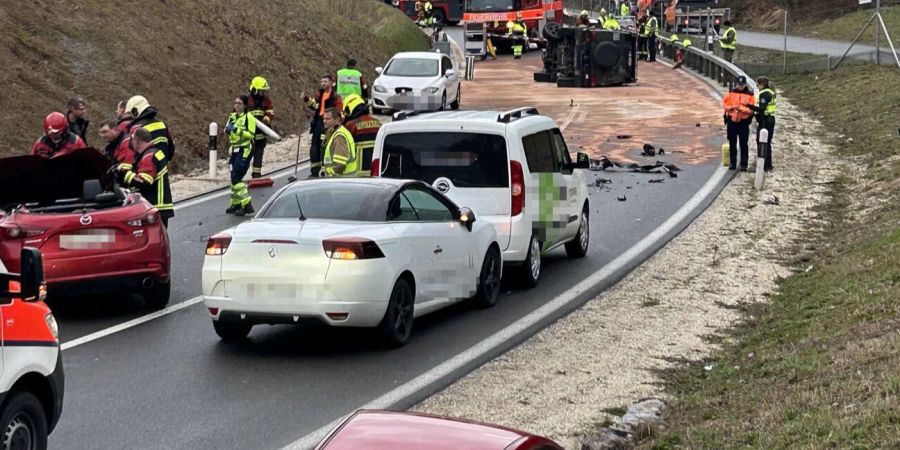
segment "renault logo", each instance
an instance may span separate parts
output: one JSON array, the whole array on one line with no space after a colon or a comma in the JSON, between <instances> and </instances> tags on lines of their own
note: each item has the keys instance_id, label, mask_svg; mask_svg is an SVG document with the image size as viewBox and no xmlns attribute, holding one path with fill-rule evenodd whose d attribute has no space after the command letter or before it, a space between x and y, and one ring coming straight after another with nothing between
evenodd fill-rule
<instances>
[{"instance_id":1,"label":"renault logo","mask_svg":"<svg viewBox=\"0 0 900 450\"><path fill-rule=\"evenodd\" d=\"M269 256L272 258L276 258L277 256L277 248L275 245L271 245L268 251Z\"/></svg>"},{"instance_id":2,"label":"renault logo","mask_svg":"<svg viewBox=\"0 0 900 450\"><path fill-rule=\"evenodd\" d=\"M80 217L80 223L85 226L90 225L92 222L92 217L89 215L85 214Z\"/></svg>"}]
</instances>

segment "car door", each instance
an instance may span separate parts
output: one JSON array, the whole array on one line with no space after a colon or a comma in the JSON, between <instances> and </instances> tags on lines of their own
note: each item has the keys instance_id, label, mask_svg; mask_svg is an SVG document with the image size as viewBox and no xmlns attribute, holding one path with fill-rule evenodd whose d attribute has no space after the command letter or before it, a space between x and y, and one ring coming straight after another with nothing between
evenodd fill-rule
<instances>
[{"instance_id":1,"label":"car door","mask_svg":"<svg viewBox=\"0 0 900 450\"><path fill-rule=\"evenodd\" d=\"M429 280L435 278L434 261L439 252L435 252L439 244L435 242L435 238L441 234L442 229L439 225L420 221L418 215L403 192L398 192L389 203L387 218L393 228L411 249L411 258L409 262L416 284L416 297L417 309L419 304L433 301L436 294Z\"/></svg>"},{"instance_id":2,"label":"car door","mask_svg":"<svg viewBox=\"0 0 900 450\"><path fill-rule=\"evenodd\" d=\"M570 153L560 130L557 128L550 131L552 145L557 166L561 176L562 186L560 186L560 207L564 210L566 217L566 223L562 237L562 241L569 241L576 235L579 227L579 220L582 207L580 191L580 177L574 173L573 166Z\"/></svg>"},{"instance_id":3,"label":"car door","mask_svg":"<svg viewBox=\"0 0 900 450\"><path fill-rule=\"evenodd\" d=\"M441 72L445 77L445 84L447 91L448 104L454 102L458 93L459 79L459 75L455 69L452 61L449 57L445 56L442 59L442 68ZM450 77L446 77L447 70L453 70L454 74Z\"/></svg>"},{"instance_id":4,"label":"car door","mask_svg":"<svg viewBox=\"0 0 900 450\"><path fill-rule=\"evenodd\" d=\"M417 214L421 223L431 229L437 230L439 234L433 237L434 243L433 274L434 272L433 285L429 287L434 293L434 298L440 301L451 302L470 297L473 289L474 241L470 236L470 232L456 219L458 212L453 204L425 186L407 188L403 193Z\"/></svg>"}]
</instances>

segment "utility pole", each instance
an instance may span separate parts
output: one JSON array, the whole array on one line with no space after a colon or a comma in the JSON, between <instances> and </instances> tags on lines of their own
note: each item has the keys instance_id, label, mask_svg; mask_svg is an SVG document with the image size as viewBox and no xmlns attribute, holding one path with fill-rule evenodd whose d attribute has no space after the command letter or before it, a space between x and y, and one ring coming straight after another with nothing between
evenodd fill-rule
<instances>
[{"instance_id":1,"label":"utility pole","mask_svg":"<svg viewBox=\"0 0 900 450\"><path fill-rule=\"evenodd\" d=\"M787 49L788 17L788 13L786 9L784 12L784 37L783 60L783 74L786 74L787 56ZM830 69L830 63L829 65L829 71Z\"/></svg>"},{"instance_id":2,"label":"utility pole","mask_svg":"<svg viewBox=\"0 0 900 450\"><path fill-rule=\"evenodd\" d=\"M875 30L875 37L876 59L876 65L880 66L881 62L880 53L880 30L876 23ZM880 17L880 8L881 0L876 0L876 15Z\"/></svg>"}]
</instances>

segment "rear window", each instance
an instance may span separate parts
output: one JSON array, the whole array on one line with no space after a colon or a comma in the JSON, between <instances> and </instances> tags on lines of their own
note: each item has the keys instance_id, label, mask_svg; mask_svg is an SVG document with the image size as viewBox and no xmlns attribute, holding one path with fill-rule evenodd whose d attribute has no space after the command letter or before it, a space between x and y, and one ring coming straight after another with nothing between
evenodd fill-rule
<instances>
[{"instance_id":1,"label":"rear window","mask_svg":"<svg viewBox=\"0 0 900 450\"><path fill-rule=\"evenodd\" d=\"M505 138L498 135L479 133L436 132L393 133L385 137L382 155L382 176L390 178L404 178L420 180L431 184L438 178L444 177L450 179L454 186L462 188L489 188L508 187L508 164Z\"/></svg>"},{"instance_id":2,"label":"rear window","mask_svg":"<svg viewBox=\"0 0 900 450\"><path fill-rule=\"evenodd\" d=\"M264 218L298 218L303 217L309 219L362 221L385 221L387 212L386 198L388 194L385 186L348 183L344 184L330 183L299 183L299 185L284 191L259 215Z\"/></svg>"}]
</instances>

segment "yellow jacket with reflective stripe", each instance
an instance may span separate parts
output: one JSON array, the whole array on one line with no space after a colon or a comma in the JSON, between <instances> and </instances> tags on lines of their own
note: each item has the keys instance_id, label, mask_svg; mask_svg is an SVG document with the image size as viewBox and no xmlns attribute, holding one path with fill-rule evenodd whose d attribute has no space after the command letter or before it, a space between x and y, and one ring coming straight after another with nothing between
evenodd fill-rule
<instances>
[{"instance_id":1,"label":"yellow jacket with reflective stripe","mask_svg":"<svg viewBox=\"0 0 900 450\"><path fill-rule=\"evenodd\" d=\"M256 118L251 114L245 112L241 113L234 112L229 116L228 123L234 124L236 128L234 132L228 134L229 143L233 151L238 148L242 148L244 153L243 158L248 157L252 149L252 144L256 134Z\"/></svg>"},{"instance_id":2,"label":"yellow jacket with reflective stripe","mask_svg":"<svg viewBox=\"0 0 900 450\"><path fill-rule=\"evenodd\" d=\"M736 30L734 27L729 27L724 33L720 41L720 45L722 49L736 50L737 47ZM729 33L731 35L729 38ZM728 40L728 42L725 41Z\"/></svg>"},{"instance_id":3,"label":"yellow jacket with reflective stripe","mask_svg":"<svg viewBox=\"0 0 900 450\"><path fill-rule=\"evenodd\" d=\"M357 171L357 162L355 141L351 133L342 124L332 131L329 131L327 142L323 158L323 167L327 176L331 177L346 176L355 176ZM347 144L347 155L340 148L336 148L336 141L338 137L342 138Z\"/></svg>"}]
</instances>

